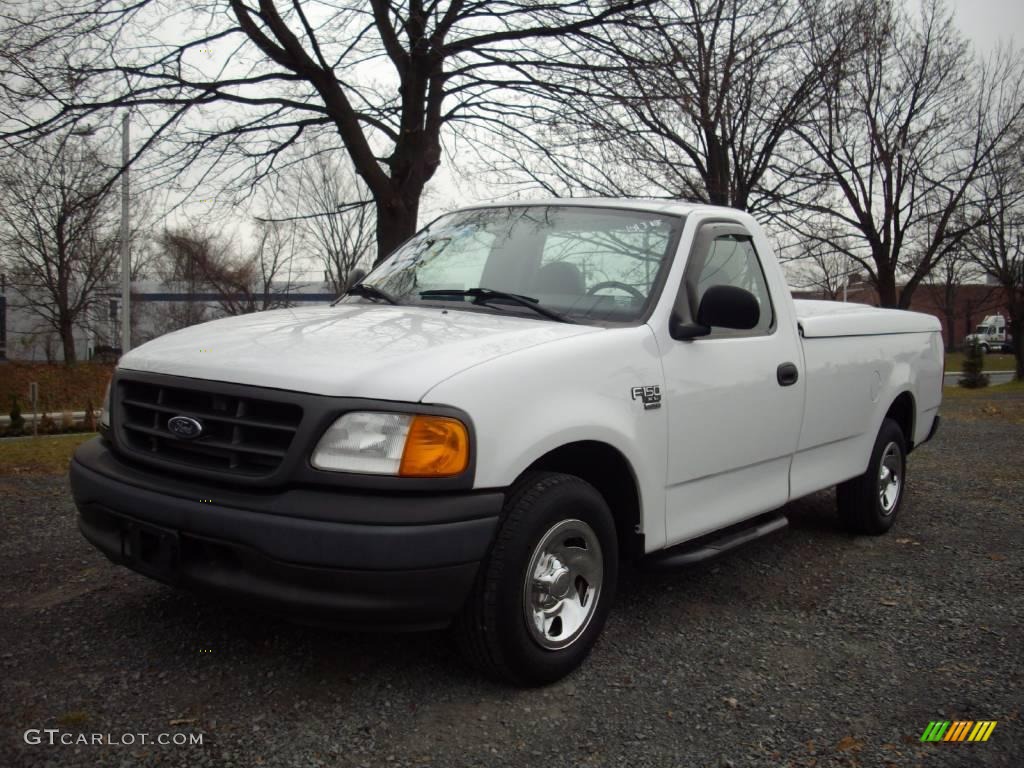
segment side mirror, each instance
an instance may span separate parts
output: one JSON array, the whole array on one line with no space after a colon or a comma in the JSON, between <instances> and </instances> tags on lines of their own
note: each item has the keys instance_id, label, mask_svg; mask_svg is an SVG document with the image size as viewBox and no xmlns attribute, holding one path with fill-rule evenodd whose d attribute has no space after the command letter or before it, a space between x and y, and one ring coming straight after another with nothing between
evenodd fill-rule
<instances>
[{"instance_id":1,"label":"side mirror","mask_svg":"<svg viewBox=\"0 0 1024 768\"><path fill-rule=\"evenodd\" d=\"M760 317L760 307L754 295L743 289L734 286L720 285L709 288L705 293L698 309L696 322L684 323L679 315L674 313L670 319L669 330L672 337L678 340L688 340L709 335L712 327L746 330L752 329L758 324Z\"/></svg>"},{"instance_id":2,"label":"side mirror","mask_svg":"<svg viewBox=\"0 0 1024 768\"><path fill-rule=\"evenodd\" d=\"M760 306L752 293L738 287L726 285L719 285L708 288L701 301L697 316L697 322L701 325L741 330L748 330L757 326L760 318Z\"/></svg>"}]
</instances>

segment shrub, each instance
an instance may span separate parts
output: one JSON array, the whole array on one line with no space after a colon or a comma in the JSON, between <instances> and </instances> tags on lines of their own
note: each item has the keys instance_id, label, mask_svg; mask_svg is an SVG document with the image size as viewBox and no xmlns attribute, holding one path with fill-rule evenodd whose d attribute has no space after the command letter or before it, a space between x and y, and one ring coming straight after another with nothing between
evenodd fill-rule
<instances>
[{"instance_id":1,"label":"shrub","mask_svg":"<svg viewBox=\"0 0 1024 768\"><path fill-rule=\"evenodd\" d=\"M985 356L977 342L969 345L965 353L963 364L963 375L959 381L959 386L972 389L986 387L989 382L989 377L983 373Z\"/></svg>"},{"instance_id":2,"label":"shrub","mask_svg":"<svg viewBox=\"0 0 1024 768\"><path fill-rule=\"evenodd\" d=\"M83 425L84 431L89 432L93 432L97 431L98 421L92 400L87 400Z\"/></svg>"},{"instance_id":3,"label":"shrub","mask_svg":"<svg viewBox=\"0 0 1024 768\"><path fill-rule=\"evenodd\" d=\"M17 397L12 395L12 405L10 413L10 430L13 432L19 432L23 429L25 424Z\"/></svg>"},{"instance_id":4,"label":"shrub","mask_svg":"<svg viewBox=\"0 0 1024 768\"><path fill-rule=\"evenodd\" d=\"M60 410L68 408L74 411L83 409L88 398L95 402L100 402L114 365L83 362L71 368L62 363L54 364L13 361L3 364L3 371L0 375L0 404L9 404L11 395L23 397L31 382L38 382L41 406L45 398L52 407L48 410Z\"/></svg>"}]
</instances>

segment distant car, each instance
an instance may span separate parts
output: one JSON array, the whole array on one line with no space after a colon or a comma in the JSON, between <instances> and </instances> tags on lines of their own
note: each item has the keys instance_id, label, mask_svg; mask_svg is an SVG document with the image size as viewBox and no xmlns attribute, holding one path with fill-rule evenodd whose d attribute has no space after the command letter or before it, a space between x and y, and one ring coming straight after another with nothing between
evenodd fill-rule
<instances>
[{"instance_id":1,"label":"distant car","mask_svg":"<svg viewBox=\"0 0 1024 768\"><path fill-rule=\"evenodd\" d=\"M997 351L1005 353L1011 353L1013 349L1012 335L1008 333L1008 326L1005 318L1001 315L986 316L980 325L976 326L975 333L965 336L965 346L977 344L983 353L987 354L991 351Z\"/></svg>"}]
</instances>

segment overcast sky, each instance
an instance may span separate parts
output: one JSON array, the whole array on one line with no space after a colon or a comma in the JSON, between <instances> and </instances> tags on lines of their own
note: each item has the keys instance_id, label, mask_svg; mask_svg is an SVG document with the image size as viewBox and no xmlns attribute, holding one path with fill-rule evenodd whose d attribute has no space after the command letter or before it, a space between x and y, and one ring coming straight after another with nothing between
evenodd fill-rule
<instances>
[{"instance_id":1,"label":"overcast sky","mask_svg":"<svg viewBox=\"0 0 1024 768\"><path fill-rule=\"evenodd\" d=\"M996 46L1000 40L1008 43L1011 37L1018 46L1024 43L1024 0L948 0L956 14L958 26L979 48L979 53L983 54Z\"/></svg>"},{"instance_id":2,"label":"overcast sky","mask_svg":"<svg viewBox=\"0 0 1024 768\"><path fill-rule=\"evenodd\" d=\"M1000 43L1013 43L1017 46L1024 46L1024 0L946 0L956 15L957 25L976 48L977 55L984 57ZM451 167L450 158L447 158L428 186L427 194L421 204L420 217L421 224L454 207L479 201L505 197L505 189L489 188L484 180L478 179L472 181ZM223 224L227 230L234 230L245 240L250 234L250 225L235 211L223 210L225 220ZM916 7L921 0L905 0L910 8ZM171 218L180 220L183 216L180 211ZM206 208L198 213L207 214L210 210ZM311 276L320 270L309 270Z\"/></svg>"}]
</instances>

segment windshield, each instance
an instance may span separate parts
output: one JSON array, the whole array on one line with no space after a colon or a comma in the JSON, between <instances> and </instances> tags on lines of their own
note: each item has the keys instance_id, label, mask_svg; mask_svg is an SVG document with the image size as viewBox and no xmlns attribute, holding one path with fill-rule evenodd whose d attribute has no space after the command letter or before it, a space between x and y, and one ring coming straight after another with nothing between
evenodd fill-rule
<instances>
[{"instance_id":1,"label":"windshield","mask_svg":"<svg viewBox=\"0 0 1024 768\"><path fill-rule=\"evenodd\" d=\"M484 308L479 296L463 296L453 292L482 288L536 299L536 304L577 321L596 320L630 322L643 317L683 219L644 212L574 206L515 206L461 211L443 216L404 244L362 281L402 303L473 307L486 311L532 315L528 307L498 298L488 298ZM431 292L453 291L452 296L422 294Z\"/></svg>"}]
</instances>

